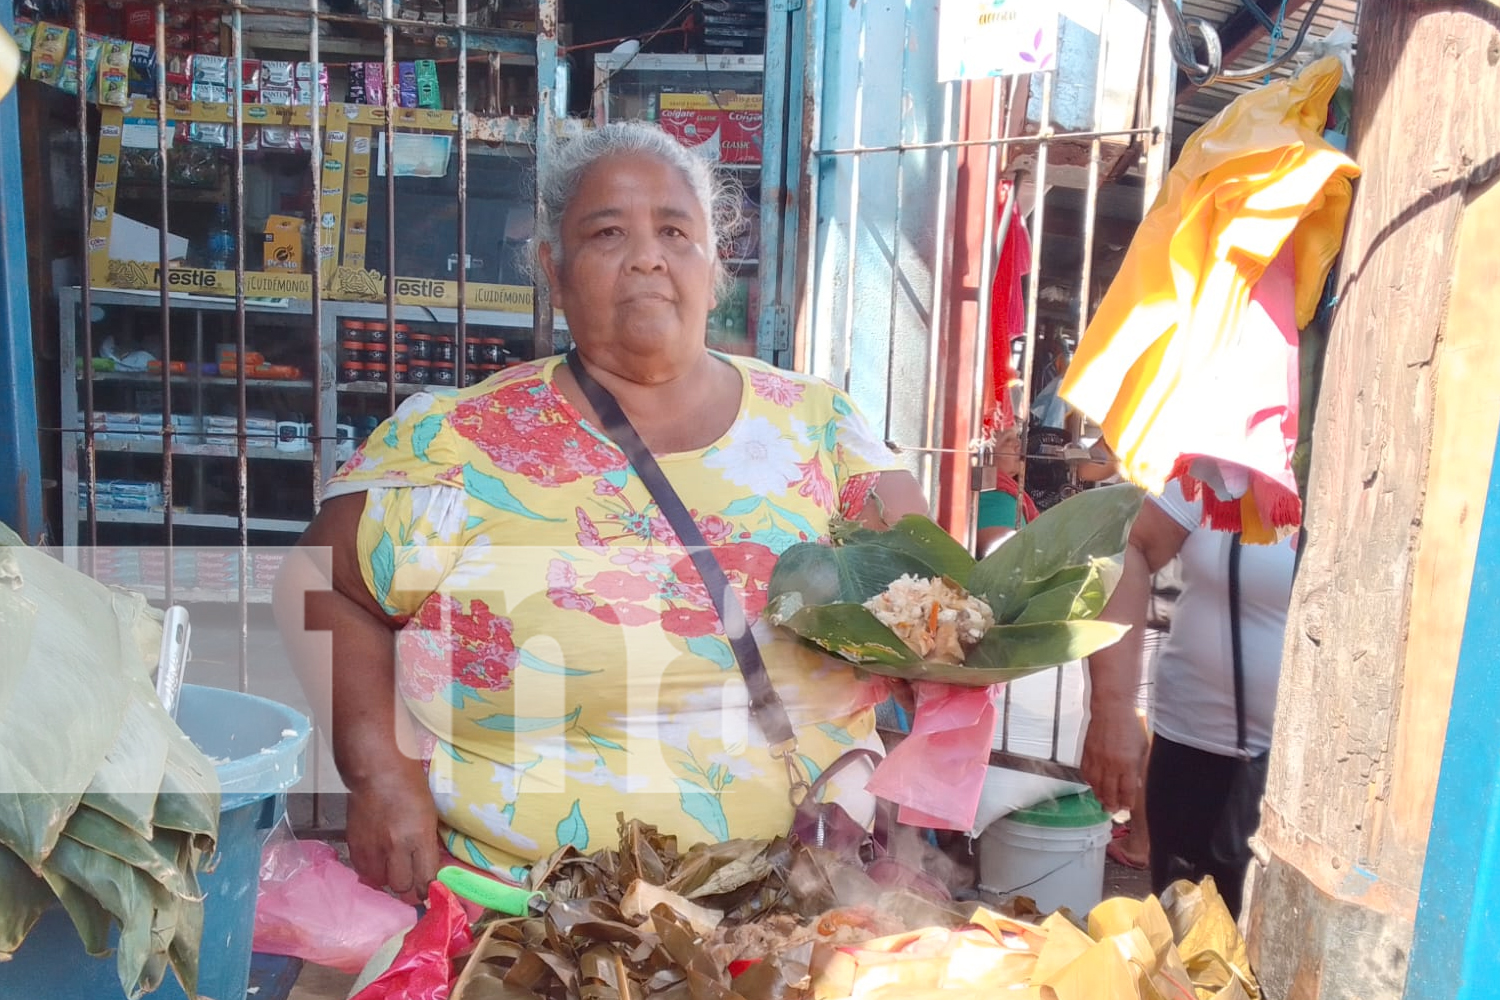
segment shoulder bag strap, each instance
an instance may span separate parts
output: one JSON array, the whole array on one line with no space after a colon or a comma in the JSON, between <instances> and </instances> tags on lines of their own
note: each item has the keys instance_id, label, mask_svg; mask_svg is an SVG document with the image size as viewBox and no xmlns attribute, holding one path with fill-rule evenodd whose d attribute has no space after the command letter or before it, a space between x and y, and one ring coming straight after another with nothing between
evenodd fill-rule
<instances>
[{"instance_id":1,"label":"shoulder bag strap","mask_svg":"<svg viewBox=\"0 0 1500 1000\"><path fill-rule=\"evenodd\" d=\"M1242 542L1240 532L1232 535L1228 571L1229 617L1231 638L1236 724L1237 747L1242 757L1247 755L1247 729L1244 702L1244 676L1241 621L1241 588L1240 571Z\"/></svg>"},{"instance_id":2,"label":"shoulder bag strap","mask_svg":"<svg viewBox=\"0 0 1500 1000\"><path fill-rule=\"evenodd\" d=\"M712 550L673 487L611 393L586 372L575 347L568 352L566 361L576 381L602 422L604 432L624 453L684 546L709 591L747 686L752 714L771 745L773 755L784 758L795 793L807 789L801 775L792 771L796 741L787 712L772 684L757 645L749 629L746 614Z\"/></svg>"}]
</instances>

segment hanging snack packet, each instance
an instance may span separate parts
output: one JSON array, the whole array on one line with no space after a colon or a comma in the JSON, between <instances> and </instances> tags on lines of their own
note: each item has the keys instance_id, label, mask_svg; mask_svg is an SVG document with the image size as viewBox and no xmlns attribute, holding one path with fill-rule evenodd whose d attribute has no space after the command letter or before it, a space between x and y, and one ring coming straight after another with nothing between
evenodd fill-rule
<instances>
[{"instance_id":1,"label":"hanging snack packet","mask_svg":"<svg viewBox=\"0 0 1500 1000\"><path fill-rule=\"evenodd\" d=\"M87 95L97 68L102 39L96 36L84 36L82 45L78 45L78 36L73 33L61 77L57 85L64 93L76 95L82 92Z\"/></svg>"},{"instance_id":2,"label":"hanging snack packet","mask_svg":"<svg viewBox=\"0 0 1500 1000\"><path fill-rule=\"evenodd\" d=\"M143 43L131 43L129 61L129 95L141 97L155 97L157 88L157 59L154 46Z\"/></svg>"},{"instance_id":3,"label":"hanging snack packet","mask_svg":"<svg viewBox=\"0 0 1500 1000\"><path fill-rule=\"evenodd\" d=\"M101 105L127 107L130 101L131 43L111 38L104 40L101 50L97 75L97 99Z\"/></svg>"},{"instance_id":4,"label":"hanging snack packet","mask_svg":"<svg viewBox=\"0 0 1500 1000\"><path fill-rule=\"evenodd\" d=\"M240 101L242 107L260 103L262 68L261 60L245 59L242 62L242 75ZM246 123L243 129L243 143L245 151L252 151L260 148L260 128Z\"/></svg>"},{"instance_id":5,"label":"hanging snack packet","mask_svg":"<svg viewBox=\"0 0 1500 1000\"><path fill-rule=\"evenodd\" d=\"M364 63L356 62L348 65L347 70L347 80L346 103L355 104L365 104L365 84Z\"/></svg>"},{"instance_id":6,"label":"hanging snack packet","mask_svg":"<svg viewBox=\"0 0 1500 1000\"><path fill-rule=\"evenodd\" d=\"M32 48L35 36L36 22L22 19L17 21L13 34L19 51L19 61L17 74L19 78L30 78L30 61Z\"/></svg>"},{"instance_id":7,"label":"hanging snack packet","mask_svg":"<svg viewBox=\"0 0 1500 1000\"><path fill-rule=\"evenodd\" d=\"M261 61L260 103L289 106L294 103L296 94L294 64L288 61ZM261 128L260 142L264 149L292 149L296 147L292 129L281 125L268 125Z\"/></svg>"},{"instance_id":8,"label":"hanging snack packet","mask_svg":"<svg viewBox=\"0 0 1500 1000\"><path fill-rule=\"evenodd\" d=\"M192 81L190 71L190 54L183 52L168 52L164 67L166 82L167 100L178 101L192 100Z\"/></svg>"},{"instance_id":9,"label":"hanging snack packet","mask_svg":"<svg viewBox=\"0 0 1500 1000\"><path fill-rule=\"evenodd\" d=\"M190 58L191 92L192 100L201 103L229 103L229 71L228 58L221 56L195 54ZM201 145L224 147L232 146L232 126L227 124L194 122L189 125L188 140Z\"/></svg>"},{"instance_id":10,"label":"hanging snack packet","mask_svg":"<svg viewBox=\"0 0 1500 1000\"><path fill-rule=\"evenodd\" d=\"M54 86L59 84L70 53L72 38L71 29L47 23L40 23L35 30L31 63L31 79Z\"/></svg>"},{"instance_id":11,"label":"hanging snack packet","mask_svg":"<svg viewBox=\"0 0 1500 1000\"><path fill-rule=\"evenodd\" d=\"M438 75L435 60L418 60L414 63L417 89L417 108L436 109L441 108L441 96Z\"/></svg>"},{"instance_id":12,"label":"hanging snack packet","mask_svg":"<svg viewBox=\"0 0 1500 1000\"><path fill-rule=\"evenodd\" d=\"M328 65L323 63L299 62L295 64L296 90L296 103L311 106L313 114L318 114L317 109L327 105L329 101L329 84ZM298 149L310 152L313 147L312 130L305 128L299 128L293 131ZM314 79L314 67L317 71Z\"/></svg>"},{"instance_id":13,"label":"hanging snack packet","mask_svg":"<svg viewBox=\"0 0 1500 1000\"><path fill-rule=\"evenodd\" d=\"M365 62L363 71L365 86L365 98L364 103L374 106L381 106L385 105L384 66L383 62Z\"/></svg>"},{"instance_id":14,"label":"hanging snack packet","mask_svg":"<svg viewBox=\"0 0 1500 1000\"><path fill-rule=\"evenodd\" d=\"M415 66L413 62L401 62L397 65L398 77L398 86L397 103L400 108L414 108L418 106L418 89Z\"/></svg>"}]
</instances>

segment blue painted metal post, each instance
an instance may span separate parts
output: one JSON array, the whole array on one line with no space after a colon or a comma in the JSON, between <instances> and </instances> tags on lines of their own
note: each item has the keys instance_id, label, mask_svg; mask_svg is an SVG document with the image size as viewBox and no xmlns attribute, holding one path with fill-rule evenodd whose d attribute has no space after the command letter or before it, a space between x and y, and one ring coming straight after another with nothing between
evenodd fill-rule
<instances>
[{"instance_id":1,"label":"blue painted metal post","mask_svg":"<svg viewBox=\"0 0 1500 1000\"><path fill-rule=\"evenodd\" d=\"M41 475L31 321L17 96L14 91L0 103L0 520L12 526L23 539L34 542L42 535ZM15 26L10 3L5 5L0 21L8 32Z\"/></svg>"},{"instance_id":2,"label":"blue painted metal post","mask_svg":"<svg viewBox=\"0 0 1500 1000\"><path fill-rule=\"evenodd\" d=\"M1500 977L1500 791L1500 746L1495 723L1500 716L1500 688L1493 665L1500 646L1500 458L1498 454L1490 481L1472 583L1424 869L1405 1000L1486 1000L1495 996Z\"/></svg>"}]
</instances>

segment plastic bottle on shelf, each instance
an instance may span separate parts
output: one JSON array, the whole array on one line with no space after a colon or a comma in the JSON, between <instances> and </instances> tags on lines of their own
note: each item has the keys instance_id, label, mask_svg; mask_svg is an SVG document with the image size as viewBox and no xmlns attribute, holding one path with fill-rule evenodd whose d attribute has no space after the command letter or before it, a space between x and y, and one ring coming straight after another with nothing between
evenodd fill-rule
<instances>
[{"instance_id":1,"label":"plastic bottle on shelf","mask_svg":"<svg viewBox=\"0 0 1500 1000\"><path fill-rule=\"evenodd\" d=\"M216 207L214 224L207 237L208 257L208 268L214 270L228 270L233 266L236 244L235 237L230 227L229 205L221 201Z\"/></svg>"}]
</instances>

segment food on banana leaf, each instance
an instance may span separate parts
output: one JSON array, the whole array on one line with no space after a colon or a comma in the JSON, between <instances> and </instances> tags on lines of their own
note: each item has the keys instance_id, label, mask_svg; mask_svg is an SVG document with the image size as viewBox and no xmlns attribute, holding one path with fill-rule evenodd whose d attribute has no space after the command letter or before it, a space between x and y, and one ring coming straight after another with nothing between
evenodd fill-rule
<instances>
[{"instance_id":1,"label":"food on banana leaf","mask_svg":"<svg viewBox=\"0 0 1500 1000\"><path fill-rule=\"evenodd\" d=\"M908 679L978 686L1008 681L1088 655L1119 640L1127 627L1097 619L1120 577L1129 532L1144 494L1135 486L1123 484L1087 490L1058 504L1018 531L985 560L977 562L967 550L928 518L911 515L884 532L846 524L835 529L830 543L809 542L789 547L780 557L770 581L766 619L825 651L856 664L865 671ZM917 593L898 580L943 581L947 601L960 602L957 593L987 608L993 617L975 638L972 618L965 617L964 627L942 628L943 602L914 611ZM936 606L939 622L929 621Z\"/></svg>"},{"instance_id":2,"label":"food on banana leaf","mask_svg":"<svg viewBox=\"0 0 1500 1000\"><path fill-rule=\"evenodd\" d=\"M862 603L877 619L889 628L910 648L923 658L951 664L962 664L968 650L978 643L995 623L994 614L986 602L969 594L951 581L940 577L927 578L904 573L880 593Z\"/></svg>"}]
</instances>

